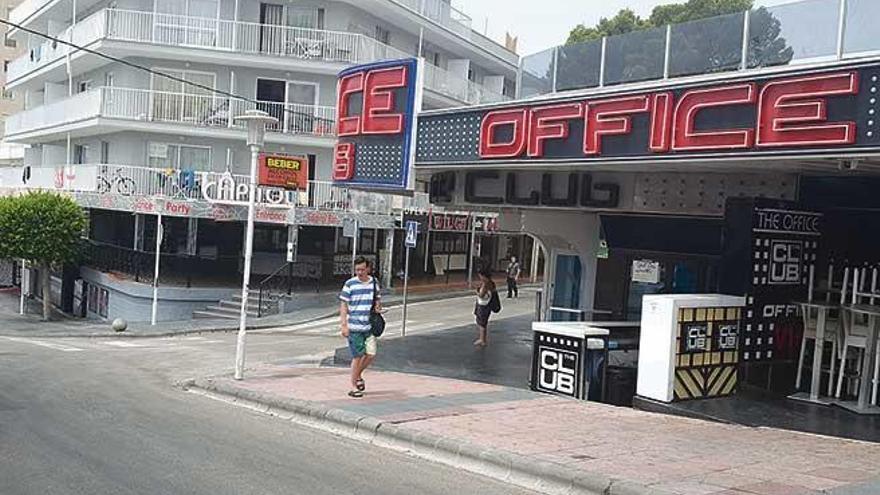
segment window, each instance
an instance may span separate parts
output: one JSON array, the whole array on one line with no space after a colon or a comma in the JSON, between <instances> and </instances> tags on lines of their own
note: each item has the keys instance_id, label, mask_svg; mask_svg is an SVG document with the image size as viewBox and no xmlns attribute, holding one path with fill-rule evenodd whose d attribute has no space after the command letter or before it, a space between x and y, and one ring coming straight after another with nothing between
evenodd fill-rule
<instances>
[{"instance_id":1,"label":"window","mask_svg":"<svg viewBox=\"0 0 880 495\"><path fill-rule=\"evenodd\" d=\"M3 72L6 73L8 72L8 69L10 61L4 61L3 64Z\"/></svg>"},{"instance_id":2,"label":"window","mask_svg":"<svg viewBox=\"0 0 880 495\"><path fill-rule=\"evenodd\" d=\"M4 43L6 47L12 48L16 48L17 44L16 40L9 38L8 33L4 35Z\"/></svg>"},{"instance_id":3,"label":"window","mask_svg":"<svg viewBox=\"0 0 880 495\"><path fill-rule=\"evenodd\" d=\"M87 155L87 147L79 144L74 146L73 150L72 163L75 164L82 164L86 163Z\"/></svg>"},{"instance_id":4,"label":"window","mask_svg":"<svg viewBox=\"0 0 880 495\"><path fill-rule=\"evenodd\" d=\"M153 168L200 171L212 171L211 152L211 148L203 146L185 145L150 142L148 146L148 165Z\"/></svg>"},{"instance_id":5,"label":"window","mask_svg":"<svg viewBox=\"0 0 880 495\"><path fill-rule=\"evenodd\" d=\"M375 39L382 43L386 45L390 45L390 31L380 26L376 26L375 31Z\"/></svg>"},{"instance_id":6,"label":"window","mask_svg":"<svg viewBox=\"0 0 880 495\"><path fill-rule=\"evenodd\" d=\"M2 93L2 98L6 100L13 100L15 99L14 94L11 90L4 89Z\"/></svg>"},{"instance_id":7,"label":"window","mask_svg":"<svg viewBox=\"0 0 880 495\"><path fill-rule=\"evenodd\" d=\"M214 46L217 40L219 12L219 0L156 0L155 6L156 18L154 35L160 43L196 46Z\"/></svg>"},{"instance_id":8,"label":"window","mask_svg":"<svg viewBox=\"0 0 880 495\"><path fill-rule=\"evenodd\" d=\"M198 86L215 88L215 74L189 71L184 71L156 68L154 69L199 85L185 84L179 81L157 76L152 77L151 86L153 90L153 119L159 121L204 123L214 115L223 102L214 98L213 92Z\"/></svg>"},{"instance_id":9,"label":"window","mask_svg":"<svg viewBox=\"0 0 880 495\"><path fill-rule=\"evenodd\" d=\"M100 163L105 164L109 163L109 149L110 143L105 141L101 141L101 150Z\"/></svg>"},{"instance_id":10,"label":"window","mask_svg":"<svg viewBox=\"0 0 880 495\"><path fill-rule=\"evenodd\" d=\"M77 93L82 93L87 91L91 89L92 84L92 80L86 80L78 83L77 88Z\"/></svg>"},{"instance_id":11,"label":"window","mask_svg":"<svg viewBox=\"0 0 880 495\"><path fill-rule=\"evenodd\" d=\"M319 12L317 9L304 7L287 6L286 26L291 27L310 29L319 29Z\"/></svg>"}]
</instances>

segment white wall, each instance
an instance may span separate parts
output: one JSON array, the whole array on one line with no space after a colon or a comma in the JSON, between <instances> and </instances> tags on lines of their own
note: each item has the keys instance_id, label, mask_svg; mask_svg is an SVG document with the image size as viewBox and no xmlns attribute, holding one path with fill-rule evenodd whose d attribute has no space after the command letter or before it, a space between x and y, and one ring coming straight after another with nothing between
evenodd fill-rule
<instances>
[{"instance_id":1,"label":"white wall","mask_svg":"<svg viewBox=\"0 0 880 495\"><path fill-rule=\"evenodd\" d=\"M172 144L210 146L214 171L225 171L227 163L227 149L232 149L232 172L248 174L250 154L244 143L244 136L238 141L153 133L149 134L130 132L121 132L86 138L75 138L71 140L71 146L86 145L86 163L100 163L101 141L109 142L109 163L114 164L144 166L148 165L148 146L150 142ZM283 146L275 144L267 144L266 151L305 156L309 154L316 154L316 180L330 180L332 151L326 149L303 146ZM43 145L42 164L47 165L66 163L66 141ZM27 163L35 166L39 163Z\"/></svg>"}]
</instances>

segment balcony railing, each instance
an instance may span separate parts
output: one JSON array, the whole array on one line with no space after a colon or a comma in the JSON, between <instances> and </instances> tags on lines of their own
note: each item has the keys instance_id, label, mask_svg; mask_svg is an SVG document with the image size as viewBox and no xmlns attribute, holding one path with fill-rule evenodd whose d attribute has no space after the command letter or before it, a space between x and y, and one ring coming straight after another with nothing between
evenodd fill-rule
<instances>
[{"instance_id":1,"label":"balcony railing","mask_svg":"<svg viewBox=\"0 0 880 495\"><path fill-rule=\"evenodd\" d=\"M627 33L584 42L559 46L524 57L521 62L519 89L521 98L576 89L593 88L637 82L802 64L819 63L880 55L880 39L877 35L876 20L880 15L880 2L873 0L804 0L771 7L759 7L748 11Z\"/></svg>"},{"instance_id":2,"label":"balcony railing","mask_svg":"<svg viewBox=\"0 0 880 495\"><path fill-rule=\"evenodd\" d=\"M80 182L64 189L69 192L104 194L143 198L162 198L180 200L204 200L202 186L210 183L219 184L221 180L230 179L236 184L248 184L248 176L241 174L230 174L225 172L199 171L188 169L170 169L139 166L106 164L94 165L84 165L84 167L97 167L95 181ZM391 214L403 211L427 211L430 207L428 193L416 193L411 197L364 191L335 186L332 182L320 181L309 181L304 191L285 191L280 189L259 187L257 198L273 198L274 203L295 207L326 211L373 214ZM11 178L22 177L22 169L17 169L9 174ZM54 169L66 167L60 165Z\"/></svg>"},{"instance_id":3,"label":"balcony railing","mask_svg":"<svg viewBox=\"0 0 880 495\"><path fill-rule=\"evenodd\" d=\"M412 57L413 55L360 34L204 18L162 14L140 11L109 9L98 12L61 33L59 38L82 46L103 38L121 41L280 57L350 65L388 59ZM471 104L500 100L506 98L478 84L456 76L436 66L428 65L430 76L426 80L426 88ZM33 71L62 59L73 49L61 43L45 42L10 64L8 80L15 81Z\"/></svg>"},{"instance_id":4,"label":"balcony railing","mask_svg":"<svg viewBox=\"0 0 880 495\"><path fill-rule=\"evenodd\" d=\"M82 93L66 99L14 114L6 119L6 135L11 136L95 117L176 124L197 127L246 129L244 125L234 119L252 109L262 110L277 118L278 123L268 128L269 132L320 137L331 137L335 135L336 111L334 107L259 101L255 102L207 94L193 94L113 87L102 87Z\"/></svg>"}]
</instances>

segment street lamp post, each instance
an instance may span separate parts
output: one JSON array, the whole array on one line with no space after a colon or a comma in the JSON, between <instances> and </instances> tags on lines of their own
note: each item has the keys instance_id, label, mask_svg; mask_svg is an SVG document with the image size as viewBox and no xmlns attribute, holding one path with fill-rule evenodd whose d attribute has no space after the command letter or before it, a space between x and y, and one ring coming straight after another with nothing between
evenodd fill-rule
<instances>
[{"instance_id":1,"label":"street lamp post","mask_svg":"<svg viewBox=\"0 0 880 495\"><path fill-rule=\"evenodd\" d=\"M248 130L247 144L251 152L251 157L248 194L248 211L245 246L242 288L242 297L240 313L239 329L237 341L234 377L237 380L242 380L244 375L246 328L247 309L249 298L249 285L251 273L255 210L255 201L257 185L257 173L259 154L263 146L266 129L268 125L278 123L277 119L260 110L248 110L244 116L236 117L236 120L247 123Z\"/></svg>"}]
</instances>

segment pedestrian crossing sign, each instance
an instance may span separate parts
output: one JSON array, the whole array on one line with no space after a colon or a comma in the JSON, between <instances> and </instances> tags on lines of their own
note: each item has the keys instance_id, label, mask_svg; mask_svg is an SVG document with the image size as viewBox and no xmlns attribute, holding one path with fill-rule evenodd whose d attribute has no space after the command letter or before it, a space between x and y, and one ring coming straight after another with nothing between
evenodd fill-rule
<instances>
[{"instance_id":1,"label":"pedestrian crossing sign","mask_svg":"<svg viewBox=\"0 0 880 495\"><path fill-rule=\"evenodd\" d=\"M415 221L406 221L406 233L405 244L407 248L415 248L417 243L418 228L419 224Z\"/></svg>"}]
</instances>

